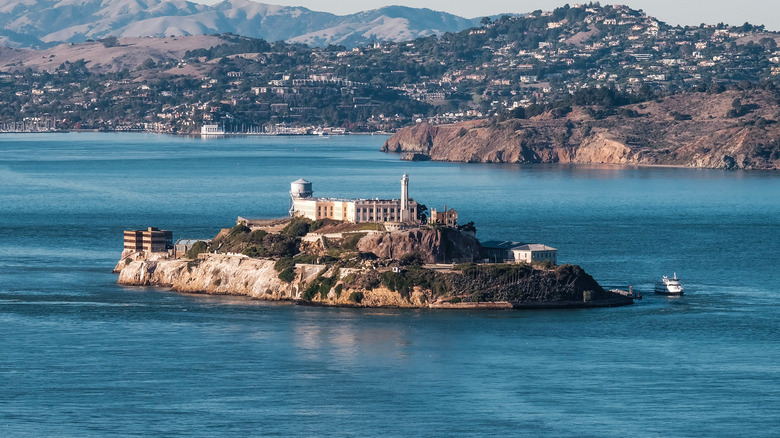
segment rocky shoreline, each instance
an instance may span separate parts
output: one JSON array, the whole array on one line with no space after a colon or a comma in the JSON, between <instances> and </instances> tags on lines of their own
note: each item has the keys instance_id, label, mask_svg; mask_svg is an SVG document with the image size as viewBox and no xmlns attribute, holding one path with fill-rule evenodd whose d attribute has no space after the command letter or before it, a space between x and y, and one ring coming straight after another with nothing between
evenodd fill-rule
<instances>
[{"instance_id":1,"label":"rocky shoreline","mask_svg":"<svg viewBox=\"0 0 780 438\"><path fill-rule=\"evenodd\" d=\"M579 267L570 265L538 267L529 265L463 264L443 271L421 265L399 265L397 254L405 254L417 249L416 258L435 258L437 252L457 245L460 252L478 251L478 241L456 231L417 230L368 234L357 241L358 254L371 254L373 260L359 263L339 261L321 263L290 259L290 265L281 270L280 259L252 257L239 253L226 254L203 252L192 258L173 258L167 253L149 253L125 250L113 271L118 274L118 284L129 286L154 286L168 288L176 292L221 295L239 295L267 301L286 301L305 305L338 307L397 308L477 310L611 307L632 304L634 300L605 290ZM310 254L316 251L316 239L308 239L303 246ZM227 228L220 236L230 235ZM377 259L378 253L386 257Z\"/></svg>"},{"instance_id":2,"label":"rocky shoreline","mask_svg":"<svg viewBox=\"0 0 780 438\"><path fill-rule=\"evenodd\" d=\"M718 94L688 92L655 101L623 106L617 109L588 106L571 107L564 116L552 111L526 119L510 118L495 118L440 125L421 123L400 129L383 144L382 151L402 154L402 159L418 161L425 160L458 162L531 164L538 163L639 165L644 166L676 166L725 169L780 170L780 126L777 122L780 106L773 93L763 90L751 92L728 91ZM735 115L735 105L739 105L740 111Z\"/></svg>"}]
</instances>

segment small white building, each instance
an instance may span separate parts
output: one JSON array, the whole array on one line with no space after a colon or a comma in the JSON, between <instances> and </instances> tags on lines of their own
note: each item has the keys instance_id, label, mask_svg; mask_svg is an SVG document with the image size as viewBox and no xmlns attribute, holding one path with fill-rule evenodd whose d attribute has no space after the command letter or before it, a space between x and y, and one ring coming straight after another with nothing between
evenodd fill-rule
<instances>
[{"instance_id":1,"label":"small white building","mask_svg":"<svg viewBox=\"0 0 780 438\"><path fill-rule=\"evenodd\" d=\"M224 135L225 133L224 129L220 125L214 124L209 124L205 125L202 125L201 130L201 136L214 135Z\"/></svg>"},{"instance_id":2,"label":"small white building","mask_svg":"<svg viewBox=\"0 0 780 438\"><path fill-rule=\"evenodd\" d=\"M557 249L541 244L526 244L519 246L513 247L510 249L513 254L515 263L526 263L548 261L555 265L557 264Z\"/></svg>"}]
</instances>

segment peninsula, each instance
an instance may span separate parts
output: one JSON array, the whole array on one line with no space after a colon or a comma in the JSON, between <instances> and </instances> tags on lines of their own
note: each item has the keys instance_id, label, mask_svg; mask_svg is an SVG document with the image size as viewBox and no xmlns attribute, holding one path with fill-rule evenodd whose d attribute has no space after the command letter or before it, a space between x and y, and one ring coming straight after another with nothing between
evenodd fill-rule
<instances>
[{"instance_id":1,"label":"peninsula","mask_svg":"<svg viewBox=\"0 0 780 438\"><path fill-rule=\"evenodd\" d=\"M570 100L560 102L557 107L513 110L508 116L448 124L421 123L401 129L384 143L382 151L403 153L405 159L441 161L526 164L537 163L609 164L632 165L670 165L706 168L780 170L780 127L775 120L780 112L780 90L769 84L765 87L744 84L744 88L724 89L712 88L686 92L640 103L631 103L630 97L609 89L580 91L571 96Z\"/></svg>"},{"instance_id":2,"label":"peninsula","mask_svg":"<svg viewBox=\"0 0 780 438\"><path fill-rule=\"evenodd\" d=\"M125 248L115 270L119 275L118 284L165 286L179 292L235 295L244 295L263 300L290 301L302 304L353 307L371 307L493 309L530 308L605 307L632 304L632 297L602 288L591 276L575 265L557 265L557 250L546 245L517 242L479 242L473 223L457 225L457 210L432 211L426 216L427 207L408 197L408 176L404 174L400 199L386 200L313 197L312 183L301 179L291 184L291 218L264 220L239 217L234 227L223 229L213 240L181 239L174 244L171 231L155 229L125 231Z\"/></svg>"}]
</instances>

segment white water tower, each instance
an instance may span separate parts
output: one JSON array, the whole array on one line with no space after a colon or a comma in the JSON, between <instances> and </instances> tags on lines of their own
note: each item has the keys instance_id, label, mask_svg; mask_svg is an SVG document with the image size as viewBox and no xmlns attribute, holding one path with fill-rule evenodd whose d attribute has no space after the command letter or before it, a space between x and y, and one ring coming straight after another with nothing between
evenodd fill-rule
<instances>
[{"instance_id":1,"label":"white water tower","mask_svg":"<svg viewBox=\"0 0 780 438\"><path fill-rule=\"evenodd\" d=\"M290 205L289 214L291 217L294 213L294 201L297 199L304 199L311 198L313 194L312 183L303 179L299 179L291 183L290 198Z\"/></svg>"}]
</instances>

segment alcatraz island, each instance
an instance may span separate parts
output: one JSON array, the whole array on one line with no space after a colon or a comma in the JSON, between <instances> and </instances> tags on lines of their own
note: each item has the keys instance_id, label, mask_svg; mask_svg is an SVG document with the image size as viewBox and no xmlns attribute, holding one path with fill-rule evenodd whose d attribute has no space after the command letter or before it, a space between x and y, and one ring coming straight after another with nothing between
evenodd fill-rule
<instances>
[{"instance_id":1,"label":"alcatraz island","mask_svg":"<svg viewBox=\"0 0 780 438\"><path fill-rule=\"evenodd\" d=\"M161 286L180 292L250 296L257 299L326 306L476 309L607 307L632 304L635 297L632 292L604 289L578 265L557 265L557 250L546 245L509 241L479 242L473 222L458 226L458 214L455 209L431 210L409 197L409 178L403 174L400 199L359 199L314 197L312 182L301 179L291 183L289 216L282 219L257 219L238 217L236 226L222 230L212 239L179 239L174 244L172 231L153 228L124 231L124 250L115 270L119 275L118 284Z\"/></svg>"}]
</instances>

